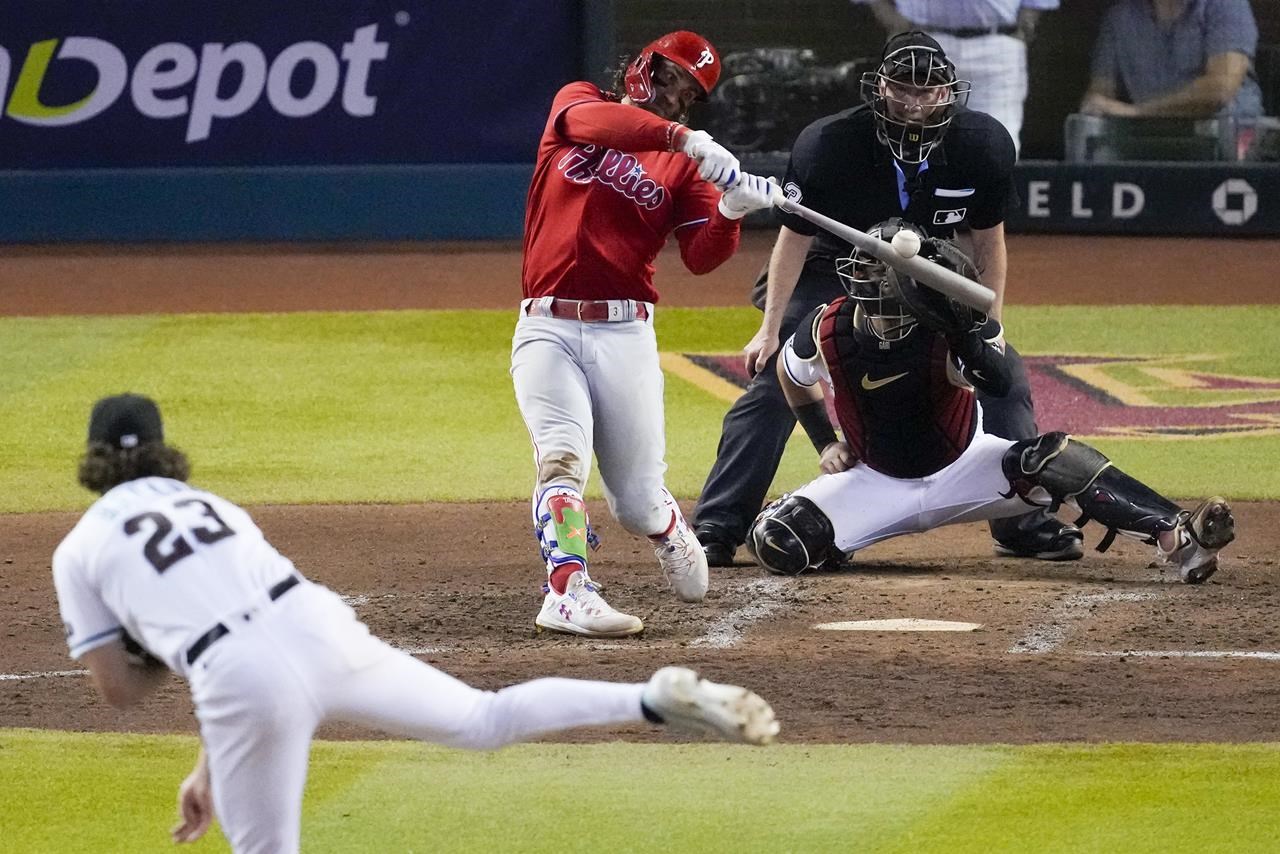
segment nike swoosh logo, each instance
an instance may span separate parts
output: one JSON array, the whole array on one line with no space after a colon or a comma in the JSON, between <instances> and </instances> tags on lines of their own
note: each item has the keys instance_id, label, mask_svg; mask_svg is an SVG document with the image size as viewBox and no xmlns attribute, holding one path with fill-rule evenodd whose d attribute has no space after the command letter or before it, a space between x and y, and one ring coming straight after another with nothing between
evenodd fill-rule
<instances>
[{"instance_id":1,"label":"nike swoosh logo","mask_svg":"<svg viewBox=\"0 0 1280 854\"><path fill-rule=\"evenodd\" d=\"M988 379L978 370L972 370L971 372L974 377L980 380L986 381L984 380Z\"/></svg>"},{"instance_id":2,"label":"nike swoosh logo","mask_svg":"<svg viewBox=\"0 0 1280 854\"><path fill-rule=\"evenodd\" d=\"M908 376L909 372L905 372L877 380L871 380L868 374L864 374L861 383L862 388L869 391L878 389L904 377Z\"/></svg>"}]
</instances>

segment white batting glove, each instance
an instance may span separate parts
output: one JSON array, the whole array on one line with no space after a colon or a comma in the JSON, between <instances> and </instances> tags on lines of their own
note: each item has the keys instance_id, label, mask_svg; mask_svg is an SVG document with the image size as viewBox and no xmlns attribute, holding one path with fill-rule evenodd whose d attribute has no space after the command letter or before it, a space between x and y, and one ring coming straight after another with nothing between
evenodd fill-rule
<instances>
[{"instance_id":1,"label":"white batting glove","mask_svg":"<svg viewBox=\"0 0 1280 854\"><path fill-rule=\"evenodd\" d=\"M704 131L689 131L686 135L682 150L688 156L699 162L699 176L723 190L732 187L737 181L741 170L738 159L722 146L714 141L710 134Z\"/></svg>"},{"instance_id":2,"label":"white batting glove","mask_svg":"<svg viewBox=\"0 0 1280 854\"><path fill-rule=\"evenodd\" d=\"M768 209L774 204L775 195L781 193L775 179L743 173L738 184L725 192L720 199L718 207L722 215L729 219L736 220L754 211Z\"/></svg>"}]
</instances>

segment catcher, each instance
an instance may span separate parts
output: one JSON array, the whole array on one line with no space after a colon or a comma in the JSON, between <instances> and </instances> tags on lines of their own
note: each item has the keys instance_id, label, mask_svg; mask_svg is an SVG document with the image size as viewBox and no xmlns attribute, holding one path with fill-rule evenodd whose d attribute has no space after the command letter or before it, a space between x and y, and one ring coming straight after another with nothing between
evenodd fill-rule
<instances>
[{"instance_id":1,"label":"catcher","mask_svg":"<svg viewBox=\"0 0 1280 854\"><path fill-rule=\"evenodd\" d=\"M785 345L777 369L787 400L820 455L821 476L765 508L754 523L749 540L761 565L776 574L794 574L847 556L880 540L946 525L1020 515L1033 506L1075 505L1084 521L1095 520L1109 529L1098 547L1103 552L1120 532L1155 545L1160 559L1176 567L1183 582L1202 583L1216 571L1218 551L1234 539L1234 519L1226 500L1214 496L1188 512L1113 466L1101 452L1058 431L1015 442L984 433L975 388L997 397L1011 386L1000 324L884 265L870 255L857 251L837 262L837 272L849 295L813 310ZM972 262L949 242L922 236L921 255L972 279L976 277ZM829 382L843 439L838 438L828 418L819 379ZM877 225L869 233L887 241L900 229L916 229L897 218Z\"/></svg>"}]
</instances>

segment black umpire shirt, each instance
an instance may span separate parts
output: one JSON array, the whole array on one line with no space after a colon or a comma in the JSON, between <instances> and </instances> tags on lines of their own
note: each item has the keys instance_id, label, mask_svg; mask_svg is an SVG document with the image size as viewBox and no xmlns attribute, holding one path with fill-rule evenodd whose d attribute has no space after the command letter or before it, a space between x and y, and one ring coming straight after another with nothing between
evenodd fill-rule
<instances>
[{"instance_id":1,"label":"black umpire shirt","mask_svg":"<svg viewBox=\"0 0 1280 854\"><path fill-rule=\"evenodd\" d=\"M959 109L940 143L920 166L898 165L886 145L877 140L874 114L865 104L818 120L802 130L793 147L783 190L788 198L862 231L898 215L935 237L952 238L958 227L987 229L1004 222L1008 210L1019 202L1012 175L1016 154L1012 139L1003 125L986 113ZM806 261L806 274L834 275L833 259L849 255L853 247L796 215L776 211L781 223L799 234L818 235Z\"/></svg>"}]
</instances>

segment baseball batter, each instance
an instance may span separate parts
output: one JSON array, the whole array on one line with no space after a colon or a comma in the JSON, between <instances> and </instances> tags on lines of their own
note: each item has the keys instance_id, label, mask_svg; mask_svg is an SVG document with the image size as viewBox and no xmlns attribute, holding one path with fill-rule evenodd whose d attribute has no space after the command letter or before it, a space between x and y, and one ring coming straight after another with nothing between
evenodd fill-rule
<instances>
[{"instance_id":1,"label":"baseball batter","mask_svg":"<svg viewBox=\"0 0 1280 854\"><path fill-rule=\"evenodd\" d=\"M752 525L751 542L760 562L775 573L794 574L898 535L961 522L999 518L1025 512L1029 506L1068 503L1109 530L1098 549L1107 548L1117 532L1155 544L1159 558L1175 566L1184 582L1201 583L1216 571L1218 551L1234 539L1234 521L1227 501L1215 496L1189 513L1118 469L1097 450L1058 431L1015 442L985 433L975 387L995 397L1008 393L1012 379L999 324L886 267L867 254L856 251L836 266L848 294L812 311L784 346L777 371L787 400L818 451L823 475L766 508ZM970 260L946 240L925 238L919 254L973 279L976 272ZM826 413L819 379L829 383L843 439L838 439ZM907 224L893 219L868 232L887 240Z\"/></svg>"},{"instance_id":2,"label":"baseball batter","mask_svg":"<svg viewBox=\"0 0 1280 854\"><path fill-rule=\"evenodd\" d=\"M115 706L131 705L173 672L188 679L203 739L199 760L179 791L181 822L174 831L175 842L199 839L216 815L236 852L295 852L299 847L301 805L311 740L316 727L328 720L344 720L458 748L490 749L565 728L649 720L752 744L769 743L779 729L767 704L746 689L709 683L685 668L665 667L642 685L545 678L494 692L479 691L375 638L334 592L307 580L267 542L248 514L232 503L186 484L189 465L183 453L165 444L160 412L152 400L131 394L104 398L93 407L79 481L101 495L60 545L53 556L54 579L71 655L84 663L100 693Z\"/></svg>"},{"instance_id":3,"label":"baseball batter","mask_svg":"<svg viewBox=\"0 0 1280 854\"><path fill-rule=\"evenodd\" d=\"M771 183L757 176L740 175L738 161L704 132L690 130L681 123L692 102L706 97L720 76L720 59L711 44L695 33L680 31L658 38L622 69L612 92L586 82L569 83L555 97L539 147L526 212L521 306L513 340L511 370L518 404L533 442L536 477L532 501L533 523L547 572L546 594L535 623L542 628L591 637L620 637L643 630L641 619L612 609L587 573L587 552L594 539L582 497L594 452L611 512L628 532L649 537L666 578L681 601L701 602L708 585L706 557L665 485L663 385L653 325L658 294L653 285L653 261L673 232L685 264L694 273L708 273L732 255L738 246L741 218L750 211L770 207Z\"/></svg>"}]
</instances>

